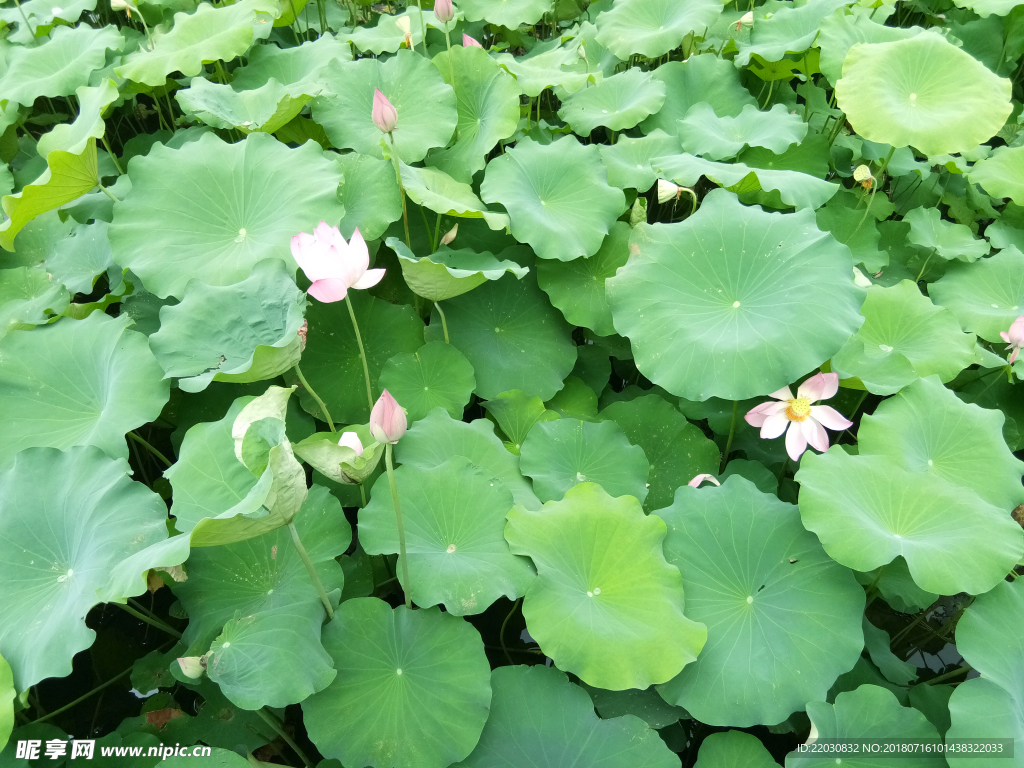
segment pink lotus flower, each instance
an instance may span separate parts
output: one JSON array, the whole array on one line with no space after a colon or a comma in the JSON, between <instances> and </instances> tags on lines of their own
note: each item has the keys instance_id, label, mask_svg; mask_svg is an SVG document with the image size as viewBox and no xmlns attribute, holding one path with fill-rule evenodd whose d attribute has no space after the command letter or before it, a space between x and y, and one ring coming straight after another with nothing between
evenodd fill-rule
<instances>
[{"instance_id":1,"label":"pink lotus flower","mask_svg":"<svg viewBox=\"0 0 1024 768\"><path fill-rule=\"evenodd\" d=\"M770 395L778 402L768 402L751 409L745 416L745 420L752 426L760 428L760 438L771 439L779 436L789 428L786 440L787 453L793 461L798 461L809 443L814 449L823 452L829 449L829 440L825 428L837 431L847 429L854 424L831 407L811 403L833 397L838 390L838 373L819 373L801 384L795 398L789 387L785 387Z\"/></svg>"},{"instance_id":2,"label":"pink lotus flower","mask_svg":"<svg viewBox=\"0 0 1024 768\"><path fill-rule=\"evenodd\" d=\"M712 475L708 473L699 474L689 481L688 486L696 488L700 486L702 482L707 481L711 482L716 486L720 486L720 482Z\"/></svg>"},{"instance_id":3,"label":"pink lotus flower","mask_svg":"<svg viewBox=\"0 0 1024 768\"><path fill-rule=\"evenodd\" d=\"M357 228L354 232L351 239L347 244L337 227L328 226L323 220L316 228L313 234L300 233L291 239L291 252L295 260L312 284L307 292L321 302L330 303L345 299L349 288L365 289L375 286L385 275L385 269L369 269L369 256L367 246Z\"/></svg>"},{"instance_id":4,"label":"pink lotus flower","mask_svg":"<svg viewBox=\"0 0 1024 768\"><path fill-rule=\"evenodd\" d=\"M464 33L463 36L463 46L468 48L469 47L484 48L478 41Z\"/></svg>"},{"instance_id":5,"label":"pink lotus flower","mask_svg":"<svg viewBox=\"0 0 1024 768\"><path fill-rule=\"evenodd\" d=\"M397 443L407 430L407 417L405 411L389 393L386 388L371 410L369 427L372 435L380 443Z\"/></svg>"},{"instance_id":6,"label":"pink lotus flower","mask_svg":"<svg viewBox=\"0 0 1024 768\"><path fill-rule=\"evenodd\" d=\"M446 23L450 21L454 18L454 10L452 0L435 0L433 11L437 19L443 23Z\"/></svg>"},{"instance_id":7,"label":"pink lotus flower","mask_svg":"<svg viewBox=\"0 0 1024 768\"><path fill-rule=\"evenodd\" d=\"M390 133L396 129L398 118L396 109L383 93L378 89L375 88L373 99L372 114L372 119L375 125L384 133Z\"/></svg>"},{"instance_id":8,"label":"pink lotus flower","mask_svg":"<svg viewBox=\"0 0 1024 768\"><path fill-rule=\"evenodd\" d=\"M361 455L364 449L364 448L358 436L355 432L344 432L341 436L338 442L338 446L351 448L355 453L357 457Z\"/></svg>"},{"instance_id":9,"label":"pink lotus flower","mask_svg":"<svg viewBox=\"0 0 1024 768\"><path fill-rule=\"evenodd\" d=\"M1021 349L1024 348L1024 314L1015 320L1010 326L1007 332L1000 332L1001 337L1008 345L1007 350L1013 350L1007 362L1012 365L1016 360Z\"/></svg>"}]
</instances>

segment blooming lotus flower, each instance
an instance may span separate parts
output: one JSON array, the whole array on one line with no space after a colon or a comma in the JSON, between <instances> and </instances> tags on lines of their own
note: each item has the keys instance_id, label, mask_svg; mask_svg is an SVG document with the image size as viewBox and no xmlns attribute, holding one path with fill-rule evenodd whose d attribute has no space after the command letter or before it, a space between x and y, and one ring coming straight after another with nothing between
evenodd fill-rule
<instances>
[{"instance_id":1,"label":"blooming lotus flower","mask_svg":"<svg viewBox=\"0 0 1024 768\"><path fill-rule=\"evenodd\" d=\"M435 0L433 11L437 19L443 23L446 23L450 21L454 18L454 10L452 0Z\"/></svg>"},{"instance_id":2,"label":"blooming lotus flower","mask_svg":"<svg viewBox=\"0 0 1024 768\"><path fill-rule=\"evenodd\" d=\"M344 432L341 436L337 444L342 447L348 447L355 451L357 457L361 455L364 449L362 444L358 436L355 432Z\"/></svg>"},{"instance_id":3,"label":"blooming lotus flower","mask_svg":"<svg viewBox=\"0 0 1024 768\"><path fill-rule=\"evenodd\" d=\"M484 48L478 41L464 33L463 36L463 47L471 47Z\"/></svg>"},{"instance_id":4,"label":"blooming lotus flower","mask_svg":"<svg viewBox=\"0 0 1024 768\"><path fill-rule=\"evenodd\" d=\"M372 119L375 125L384 133L390 133L396 129L398 118L396 109L387 98L380 90L375 88L373 100L372 113Z\"/></svg>"},{"instance_id":5,"label":"blooming lotus flower","mask_svg":"<svg viewBox=\"0 0 1024 768\"><path fill-rule=\"evenodd\" d=\"M785 387L770 395L777 402L768 402L751 409L745 416L745 420L752 426L760 428L760 437L766 439L776 438L789 429L786 439L786 447L789 457L794 461L798 460L809 444L816 450L823 452L829 448L829 440L825 428L838 431L851 427L853 423L829 406L812 405L815 401L830 399L838 390L838 373L819 373L801 384L795 398L789 387Z\"/></svg>"},{"instance_id":6,"label":"blooming lotus flower","mask_svg":"<svg viewBox=\"0 0 1024 768\"><path fill-rule=\"evenodd\" d=\"M712 475L708 473L703 473L696 476L688 482L688 486L696 488L700 486L703 481L708 481L719 487L721 483Z\"/></svg>"},{"instance_id":7,"label":"blooming lotus flower","mask_svg":"<svg viewBox=\"0 0 1024 768\"><path fill-rule=\"evenodd\" d=\"M1012 365L1016 360L1021 349L1024 348L1024 314L1015 320L1010 326L1007 332L1000 332L1001 337L1008 345L1007 350L1013 350L1007 362Z\"/></svg>"},{"instance_id":8,"label":"blooming lotus flower","mask_svg":"<svg viewBox=\"0 0 1024 768\"><path fill-rule=\"evenodd\" d=\"M347 244L337 227L328 226L323 220L316 228L313 234L301 233L291 239L291 254L312 284L307 292L321 302L330 303L345 299L349 288L366 289L378 284L385 274L385 269L369 269L369 256L366 244L357 228Z\"/></svg>"},{"instance_id":9,"label":"blooming lotus flower","mask_svg":"<svg viewBox=\"0 0 1024 768\"><path fill-rule=\"evenodd\" d=\"M371 410L369 427L372 435L379 443L397 443L407 430L407 420L406 413L389 392L385 389Z\"/></svg>"}]
</instances>

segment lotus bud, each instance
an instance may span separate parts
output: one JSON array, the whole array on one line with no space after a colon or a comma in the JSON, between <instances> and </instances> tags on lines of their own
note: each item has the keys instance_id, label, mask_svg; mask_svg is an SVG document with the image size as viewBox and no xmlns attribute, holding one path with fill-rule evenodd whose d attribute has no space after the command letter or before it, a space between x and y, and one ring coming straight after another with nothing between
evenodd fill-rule
<instances>
[{"instance_id":1,"label":"lotus bud","mask_svg":"<svg viewBox=\"0 0 1024 768\"><path fill-rule=\"evenodd\" d=\"M871 172L869 166L861 164L855 168L853 176L854 180L859 183L866 189L871 189L874 180Z\"/></svg>"},{"instance_id":2,"label":"lotus bud","mask_svg":"<svg viewBox=\"0 0 1024 768\"><path fill-rule=\"evenodd\" d=\"M184 675L191 679L198 679L205 675L209 653L202 656L184 657L177 658L181 670Z\"/></svg>"},{"instance_id":3,"label":"lotus bud","mask_svg":"<svg viewBox=\"0 0 1024 768\"><path fill-rule=\"evenodd\" d=\"M682 189L680 186L667 180L659 179L657 185L657 198L660 205L672 199L678 199Z\"/></svg>"},{"instance_id":4,"label":"lotus bud","mask_svg":"<svg viewBox=\"0 0 1024 768\"><path fill-rule=\"evenodd\" d=\"M743 25L752 25L753 21L753 15L752 11L747 11L736 23L736 30L739 31Z\"/></svg>"},{"instance_id":5,"label":"lotus bud","mask_svg":"<svg viewBox=\"0 0 1024 768\"><path fill-rule=\"evenodd\" d=\"M456 223L454 227L443 235L440 240L440 245L447 245L451 243L455 238L457 234L458 230L458 224Z\"/></svg>"},{"instance_id":6,"label":"lotus bud","mask_svg":"<svg viewBox=\"0 0 1024 768\"><path fill-rule=\"evenodd\" d=\"M699 474L689 481L688 486L696 488L700 486L702 482L707 481L712 483L716 486L720 486L720 482L712 475L708 473Z\"/></svg>"},{"instance_id":7,"label":"lotus bud","mask_svg":"<svg viewBox=\"0 0 1024 768\"><path fill-rule=\"evenodd\" d=\"M344 432L338 441L338 445L342 447L348 447L355 451L357 457L363 453L364 448L358 436L355 432Z\"/></svg>"},{"instance_id":8,"label":"lotus bud","mask_svg":"<svg viewBox=\"0 0 1024 768\"><path fill-rule=\"evenodd\" d=\"M454 10L452 0L435 0L433 11L438 20L445 24L454 18Z\"/></svg>"},{"instance_id":9,"label":"lotus bud","mask_svg":"<svg viewBox=\"0 0 1024 768\"><path fill-rule=\"evenodd\" d=\"M469 48L467 47L472 47L483 48L480 42L471 37L464 33L463 36L463 46Z\"/></svg>"},{"instance_id":10,"label":"lotus bud","mask_svg":"<svg viewBox=\"0 0 1024 768\"><path fill-rule=\"evenodd\" d=\"M1009 365L1013 365L1017 359L1021 349L1024 348L1024 314L1014 321L1006 332L1000 332L1001 339L1008 344L1006 350L1013 350L1008 360Z\"/></svg>"},{"instance_id":11,"label":"lotus bud","mask_svg":"<svg viewBox=\"0 0 1024 768\"><path fill-rule=\"evenodd\" d=\"M132 10L138 10L133 5L125 0L111 0L110 6L113 11L125 11L130 19Z\"/></svg>"},{"instance_id":12,"label":"lotus bud","mask_svg":"<svg viewBox=\"0 0 1024 768\"><path fill-rule=\"evenodd\" d=\"M389 392L385 389L373 407L370 416L369 428L373 437L380 443L396 444L407 431L407 420L406 413Z\"/></svg>"},{"instance_id":13,"label":"lotus bud","mask_svg":"<svg viewBox=\"0 0 1024 768\"><path fill-rule=\"evenodd\" d=\"M390 133L396 129L398 118L396 109L387 98L379 89L375 89L373 98L372 119L375 125L384 133Z\"/></svg>"}]
</instances>

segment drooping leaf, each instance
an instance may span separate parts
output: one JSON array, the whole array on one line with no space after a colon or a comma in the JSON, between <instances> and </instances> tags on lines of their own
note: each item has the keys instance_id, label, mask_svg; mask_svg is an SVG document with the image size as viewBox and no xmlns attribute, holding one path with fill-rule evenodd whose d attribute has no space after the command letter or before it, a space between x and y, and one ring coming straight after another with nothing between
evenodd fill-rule
<instances>
[{"instance_id":1,"label":"drooping leaf","mask_svg":"<svg viewBox=\"0 0 1024 768\"><path fill-rule=\"evenodd\" d=\"M488 2L488 0L463 0L459 4L460 9L465 15L468 22L484 20L492 24L503 26L512 29L516 29L522 24L535 24L543 15L551 10L551 4L546 0L503 0L499 3Z\"/></svg>"},{"instance_id":2,"label":"drooping leaf","mask_svg":"<svg viewBox=\"0 0 1024 768\"><path fill-rule=\"evenodd\" d=\"M521 447L532 428L540 421L548 421L560 418L557 413L546 409L545 404L536 396L530 397L518 390L510 390L482 403L482 405L496 422L509 441L506 445L510 452L518 456L521 455Z\"/></svg>"},{"instance_id":3,"label":"drooping leaf","mask_svg":"<svg viewBox=\"0 0 1024 768\"><path fill-rule=\"evenodd\" d=\"M694 768L731 768L741 766L749 768L771 768L778 765L759 739L751 734L739 731L732 730L725 732L713 733L702 741Z\"/></svg>"},{"instance_id":4,"label":"drooping leaf","mask_svg":"<svg viewBox=\"0 0 1024 768\"><path fill-rule=\"evenodd\" d=\"M694 104L708 102L718 116L737 116L746 105L757 105L755 98L740 84L739 71L732 63L712 54L702 54L691 57L685 61L670 61L654 70L654 78L664 81L667 87L665 104L660 111L645 120L640 127L648 135L658 128L668 134L677 135L679 122Z\"/></svg>"},{"instance_id":5,"label":"drooping leaf","mask_svg":"<svg viewBox=\"0 0 1024 768\"><path fill-rule=\"evenodd\" d=\"M471 185L456 180L443 171L432 167L421 168L406 165L402 162L401 167L403 186L407 195L414 202L439 214L472 219L484 219L488 227L494 230L508 228L510 218L505 214L489 210L475 193Z\"/></svg>"},{"instance_id":6,"label":"drooping leaf","mask_svg":"<svg viewBox=\"0 0 1024 768\"><path fill-rule=\"evenodd\" d=\"M590 136L594 129L603 126L613 132L633 128L646 118L660 110L665 101L666 87L663 81L654 79L650 73L637 69L629 69L621 73L605 78L599 83L591 87L582 89L564 99L559 114L579 135Z\"/></svg>"},{"instance_id":7,"label":"drooping leaf","mask_svg":"<svg viewBox=\"0 0 1024 768\"><path fill-rule=\"evenodd\" d=\"M393 53L401 49L406 39L402 25L407 23L412 47L422 44L423 34L428 27L443 29L443 25L430 10L424 9L416 8L410 7L399 14L382 13L374 26L357 26L344 36L362 51L368 51L374 54Z\"/></svg>"},{"instance_id":8,"label":"drooping leaf","mask_svg":"<svg viewBox=\"0 0 1024 768\"><path fill-rule=\"evenodd\" d=\"M289 86L304 83L322 83L324 72L329 62L335 59L345 61L352 59L351 46L327 32L314 40L289 48L281 48L275 45L255 45L246 54L245 65L232 70L231 86L238 90L253 90L262 87L272 78L282 85Z\"/></svg>"},{"instance_id":9,"label":"drooping leaf","mask_svg":"<svg viewBox=\"0 0 1024 768\"><path fill-rule=\"evenodd\" d=\"M107 234L108 224L104 221L96 221L91 224L76 226L69 237L62 239L49 249L44 262L46 270L57 281L64 284L72 294L91 292L97 278L113 266L112 254ZM20 249L22 240L17 243Z\"/></svg>"},{"instance_id":10,"label":"drooping leaf","mask_svg":"<svg viewBox=\"0 0 1024 768\"><path fill-rule=\"evenodd\" d=\"M1024 183L1020 180L1024 174L1024 147L1001 147L993 152L991 156L974 164L968 174L971 183L981 185L989 195L1001 198L1009 198L1018 205L1024 205Z\"/></svg>"},{"instance_id":11,"label":"drooping leaf","mask_svg":"<svg viewBox=\"0 0 1024 768\"><path fill-rule=\"evenodd\" d=\"M935 303L951 311L963 328L988 341L998 344L1002 341L999 334L1008 330L1012 322L1024 312L1024 255L1015 247L1011 246L990 257L969 265L951 265L942 278L929 285L929 295Z\"/></svg>"},{"instance_id":12,"label":"drooping leaf","mask_svg":"<svg viewBox=\"0 0 1024 768\"><path fill-rule=\"evenodd\" d=\"M384 453L384 445L376 442L367 425L355 425L340 429L337 433L327 432L315 433L293 445L295 455L333 482L345 484L364 483L377 468ZM350 447L339 444L339 435L345 433L354 433L363 447L362 453L356 455L355 450Z\"/></svg>"},{"instance_id":13,"label":"drooping leaf","mask_svg":"<svg viewBox=\"0 0 1024 768\"><path fill-rule=\"evenodd\" d=\"M7 37L9 41L25 44L34 44L36 39L50 34L55 26L65 26L59 23L64 22L71 26L78 20L83 12L95 10L96 0L73 0L69 3L59 0L31 0L18 6L0 9L0 19L6 21L8 26L17 25L17 29Z\"/></svg>"},{"instance_id":14,"label":"drooping leaf","mask_svg":"<svg viewBox=\"0 0 1024 768\"><path fill-rule=\"evenodd\" d=\"M227 130L235 129L244 134L258 131L274 133L295 118L310 99L320 93L322 86L314 81L293 85L283 85L272 77L261 87L250 90L237 90L230 85L215 83L199 77L191 79L189 88L177 91L175 97L184 112L195 116L207 125Z\"/></svg>"},{"instance_id":15,"label":"drooping leaf","mask_svg":"<svg viewBox=\"0 0 1024 768\"><path fill-rule=\"evenodd\" d=\"M722 11L723 5L719 0L697 0L693 2L681 3L670 0L619 0L614 6L598 15L596 21L598 29L597 41L612 51L619 59L626 60L633 54L640 54L649 58L657 58L680 46L683 40L688 34L701 32L712 25Z\"/></svg>"},{"instance_id":16,"label":"drooping leaf","mask_svg":"<svg viewBox=\"0 0 1024 768\"><path fill-rule=\"evenodd\" d=\"M343 174L339 191L339 198L344 206L344 216L338 228L346 238L350 238L357 227L366 241L376 239L385 233L389 225L402 217L400 193L392 162L353 152L335 155L335 159Z\"/></svg>"},{"instance_id":17,"label":"drooping leaf","mask_svg":"<svg viewBox=\"0 0 1024 768\"><path fill-rule=\"evenodd\" d=\"M69 298L67 290L58 282L53 282L45 269L39 268L20 267L0 270L0 338L10 332L20 329L27 329L47 322L51 314L59 315L68 306Z\"/></svg>"},{"instance_id":18,"label":"drooping leaf","mask_svg":"<svg viewBox=\"0 0 1024 768\"><path fill-rule=\"evenodd\" d=\"M939 209L920 207L907 212L902 221L910 225L908 241L923 248L932 249L940 258L948 260L955 259L968 262L973 262L989 253L989 245L985 240L974 237L968 226L942 220Z\"/></svg>"},{"instance_id":19,"label":"drooping leaf","mask_svg":"<svg viewBox=\"0 0 1024 768\"><path fill-rule=\"evenodd\" d=\"M784 152L790 145L801 142L807 132L808 125L796 115L790 114L785 105L775 104L770 110L763 112L751 105L746 105L737 117L717 116L712 106L705 101L692 106L679 124L679 135L684 151L714 160L721 160L735 157L747 146L765 147L778 154Z\"/></svg>"},{"instance_id":20,"label":"drooping leaf","mask_svg":"<svg viewBox=\"0 0 1024 768\"><path fill-rule=\"evenodd\" d=\"M386 244L394 250L399 259L405 281L411 290L418 295L435 302L461 295L488 281L498 280L510 271L520 279L528 273L528 268L519 266L516 262L504 259L499 260L488 252L478 253L469 249L451 249L444 245L432 254L418 258L396 237L386 239Z\"/></svg>"},{"instance_id":21,"label":"drooping leaf","mask_svg":"<svg viewBox=\"0 0 1024 768\"><path fill-rule=\"evenodd\" d=\"M538 42L525 56L516 57L509 53L499 53L495 58L497 62L514 76L522 93L531 98L537 97L548 87L559 87L567 93L573 93L599 77L601 73L597 71L591 73L589 63L581 57L578 46L568 45L563 47L561 38Z\"/></svg>"},{"instance_id":22,"label":"drooping leaf","mask_svg":"<svg viewBox=\"0 0 1024 768\"><path fill-rule=\"evenodd\" d=\"M845 0L811 0L801 5L787 5L778 7L766 14L767 8L759 9L754 19L750 37L750 44L741 46L735 61L737 65L746 65L753 59L760 62L776 62L782 60L787 53L801 53L813 45L818 34L820 23L838 8L847 4Z\"/></svg>"},{"instance_id":23,"label":"drooping leaf","mask_svg":"<svg viewBox=\"0 0 1024 768\"><path fill-rule=\"evenodd\" d=\"M609 184L622 188L633 188L641 192L650 189L658 178L652 164L653 159L677 152L679 146L678 139L665 133L659 129L655 129L647 136L636 138L620 135L614 145L602 145L598 148L607 171Z\"/></svg>"},{"instance_id":24,"label":"drooping leaf","mask_svg":"<svg viewBox=\"0 0 1024 768\"><path fill-rule=\"evenodd\" d=\"M864 615L862 624L863 628L865 648L873 664L880 670L887 680L898 685L907 686L918 677L916 665L898 658L890 649L891 639L889 633L873 624Z\"/></svg>"},{"instance_id":25,"label":"drooping leaf","mask_svg":"<svg viewBox=\"0 0 1024 768\"><path fill-rule=\"evenodd\" d=\"M410 423L424 417L436 407L444 407L454 419L460 419L476 385L473 368L464 355L455 347L440 341L434 341L411 353L400 353L390 358L381 370L380 383L382 389L387 389L407 411L407 417Z\"/></svg>"}]
</instances>

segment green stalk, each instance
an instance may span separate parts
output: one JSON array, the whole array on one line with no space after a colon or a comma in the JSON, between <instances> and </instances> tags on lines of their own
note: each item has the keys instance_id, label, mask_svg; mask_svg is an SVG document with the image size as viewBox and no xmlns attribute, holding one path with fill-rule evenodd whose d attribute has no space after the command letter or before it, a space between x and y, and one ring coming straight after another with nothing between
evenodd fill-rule
<instances>
[{"instance_id":1,"label":"green stalk","mask_svg":"<svg viewBox=\"0 0 1024 768\"><path fill-rule=\"evenodd\" d=\"M385 456L386 468L395 509L399 542L399 558L401 562L404 585L405 604L407 608L412 609L411 592L411 583L409 578L404 526L400 506L398 491L394 476L393 459L392 461L393 445L387 442Z\"/></svg>"},{"instance_id":2,"label":"green stalk","mask_svg":"<svg viewBox=\"0 0 1024 768\"><path fill-rule=\"evenodd\" d=\"M402 206L403 222L407 247L411 248L411 240L408 219L406 197L400 171L399 161L396 152L392 133L389 131L388 136L391 147L391 153L397 181L400 191Z\"/></svg>"},{"instance_id":3,"label":"green stalk","mask_svg":"<svg viewBox=\"0 0 1024 768\"><path fill-rule=\"evenodd\" d=\"M333 421L325 404L309 384L303 375L297 363L294 367L294 369L301 384L314 400L321 410L329 426L332 433L337 432Z\"/></svg>"},{"instance_id":4,"label":"green stalk","mask_svg":"<svg viewBox=\"0 0 1024 768\"><path fill-rule=\"evenodd\" d=\"M440 240L440 230L442 215L439 213L436 220L435 229L431 244L432 246L432 253L438 249Z\"/></svg>"},{"instance_id":5,"label":"green stalk","mask_svg":"<svg viewBox=\"0 0 1024 768\"><path fill-rule=\"evenodd\" d=\"M367 396L370 410L372 411L374 402L369 375L366 355L356 317L348 295L346 293L346 303L354 329L363 369Z\"/></svg>"},{"instance_id":6,"label":"green stalk","mask_svg":"<svg viewBox=\"0 0 1024 768\"><path fill-rule=\"evenodd\" d=\"M437 310L441 319L444 335L445 343L450 343L449 338L449 334L445 315L443 311L440 306L439 302L435 301L434 306Z\"/></svg>"},{"instance_id":7,"label":"green stalk","mask_svg":"<svg viewBox=\"0 0 1024 768\"><path fill-rule=\"evenodd\" d=\"M101 136L101 140L119 174L123 175L125 171L121 168L120 164L111 147L105 133Z\"/></svg>"},{"instance_id":8,"label":"green stalk","mask_svg":"<svg viewBox=\"0 0 1024 768\"><path fill-rule=\"evenodd\" d=\"M129 606L119 603L112 603L141 621L146 623L177 639L182 639L182 634L164 623L154 618L151 618Z\"/></svg>"},{"instance_id":9,"label":"green stalk","mask_svg":"<svg viewBox=\"0 0 1024 768\"><path fill-rule=\"evenodd\" d=\"M264 708L255 711L282 739L296 754L300 759L306 768L310 768L312 764L307 756L289 736L282 726L273 715Z\"/></svg>"},{"instance_id":10,"label":"green stalk","mask_svg":"<svg viewBox=\"0 0 1024 768\"><path fill-rule=\"evenodd\" d=\"M130 430L127 434L129 438L134 440L145 448L153 455L161 461L165 466L169 467L173 464L170 460L148 442Z\"/></svg>"},{"instance_id":11,"label":"green stalk","mask_svg":"<svg viewBox=\"0 0 1024 768\"><path fill-rule=\"evenodd\" d=\"M321 27L320 35L322 36L328 32L328 26L326 12L326 4L325 0L317 0L317 4Z\"/></svg>"},{"instance_id":12,"label":"green stalk","mask_svg":"<svg viewBox=\"0 0 1024 768\"><path fill-rule=\"evenodd\" d=\"M455 79L452 54L448 26L448 22L445 22L444 27L448 57L451 82L450 83L454 90L455 84Z\"/></svg>"},{"instance_id":13,"label":"green stalk","mask_svg":"<svg viewBox=\"0 0 1024 768\"><path fill-rule=\"evenodd\" d=\"M974 668L969 664L964 664L964 666L949 672L943 674L924 682L923 685L934 685L938 683L971 671Z\"/></svg>"},{"instance_id":14,"label":"green stalk","mask_svg":"<svg viewBox=\"0 0 1024 768\"><path fill-rule=\"evenodd\" d=\"M734 439L738 413L738 401L734 401L731 420L730 427L725 450L723 454L719 475L724 471L728 463L728 459Z\"/></svg>"},{"instance_id":15,"label":"green stalk","mask_svg":"<svg viewBox=\"0 0 1024 768\"><path fill-rule=\"evenodd\" d=\"M289 522L288 527L291 537L292 542L310 577L328 616L328 620L334 619L334 611L331 605L326 591L316 572L315 567L301 541L298 531L293 522Z\"/></svg>"},{"instance_id":16,"label":"green stalk","mask_svg":"<svg viewBox=\"0 0 1024 768\"><path fill-rule=\"evenodd\" d=\"M421 41L422 43L424 56L428 56L427 51L425 26L422 7L422 0L417 0L417 4L419 11L419 17L421 29Z\"/></svg>"}]
</instances>

